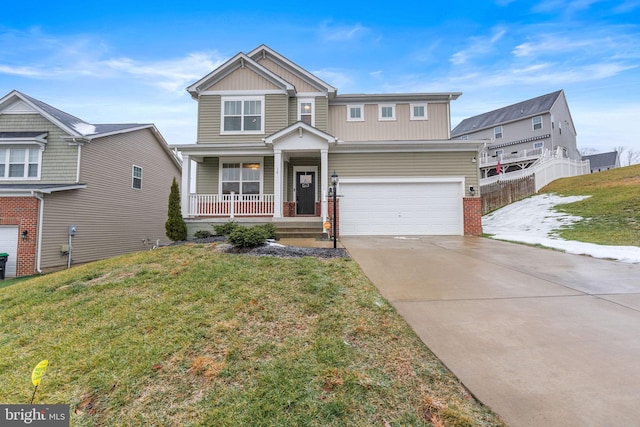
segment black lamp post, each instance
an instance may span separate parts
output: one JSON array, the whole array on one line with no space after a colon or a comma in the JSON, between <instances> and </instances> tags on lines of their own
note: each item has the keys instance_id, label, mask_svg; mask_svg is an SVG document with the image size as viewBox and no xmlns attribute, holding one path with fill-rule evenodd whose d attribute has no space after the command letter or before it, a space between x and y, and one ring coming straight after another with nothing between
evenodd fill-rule
<instances>
[{"instance_id":1,"label":"black lamp post","mask_svg":"<svg viewBox=\"0 0 640 427\"><path fill-rule=\"evenodd\" d=\"M333 231L333 248L336 249L338 244L336 242L337 236L336 237L337 232L337 208L336 204L337 196L337 190L338 176L334 170L331 176L332 191L333 197L333 223L332 227Z\"/></svg>"}]
</instances>

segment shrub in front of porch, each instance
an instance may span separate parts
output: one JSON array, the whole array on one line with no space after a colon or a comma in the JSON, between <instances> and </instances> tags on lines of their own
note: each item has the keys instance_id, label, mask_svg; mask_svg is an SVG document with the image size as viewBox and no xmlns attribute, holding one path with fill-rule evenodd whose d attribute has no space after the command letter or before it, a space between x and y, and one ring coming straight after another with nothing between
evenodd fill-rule
<instances>
[{"instance_id":1,"label":"shrub in front of porch","mask_svg":"<svg viewBox=\"0 0 640 427\"><path fill-rule=\"evenodd\" d=\"M244 226L236 226L234 230L228 235L228 242L237 247L253 247L263 245L267 239L274 239L277 237L276 232L276 228L271 224L265 224L261 225L257 225L248 227Z\"/></svg>"}]
</instances>

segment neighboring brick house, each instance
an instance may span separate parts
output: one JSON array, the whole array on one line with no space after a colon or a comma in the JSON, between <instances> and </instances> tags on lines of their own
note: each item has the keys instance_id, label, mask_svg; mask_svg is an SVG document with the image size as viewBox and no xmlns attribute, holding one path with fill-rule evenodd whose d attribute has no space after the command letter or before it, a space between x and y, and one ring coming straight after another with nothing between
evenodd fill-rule
<instances>
[{"instance_id":1,"label":"neighboring brick house","mask_svg":"<svg viewBox=\"0 0 640 427\"><path fill-rule=\"evenodd\" d=\"M0 99L0 252L8 252L7 276L23 276L68 265L70 250L72 263L86 262L151 247L156 240L167 241L164 230L170 187L173 177L181 179L181 165L156 128L150 124L111 124L93 125L17 91L13 91ZM75 225L76 231L69 231Z\"/></svg>"},{"instance_id":2,"label":"neighboring brick house","mask_svg":"<svg viewBox=\"0 0 640 427\"><path fill-rule=\"evenodd\" d=\"M564 92L560 90L465 119L452 130L452 139L461 140L486 140L485 146L481 152L478 163L482 179L501 173L515 172L532 166L546 153L578 161L582 159L576 144L576 131Z\"/></svg>"},{"instance_id":3,"label":"neighboring brick house","mask_svg":"<svg viewBox=\"0 0 640 427\"><path fill-rule=\"evenodd\" d=\"M306 219L320 231L332 212L328 199L331 174L335 171L339 178L339 230L342 235L450 235L481 234L479 176L476 160L481 142L450 140L450 102L458 98L461 93L408 93L339 95L336 88L264 45L250 52L238 54L186 89L198 103L198 121L197 144L175 146L183 155L183 189L195 179L195 192L182 192L182 207L190 232L213 221L268 221L281 224L294 219Z\"/></svg>"}]
</instances>

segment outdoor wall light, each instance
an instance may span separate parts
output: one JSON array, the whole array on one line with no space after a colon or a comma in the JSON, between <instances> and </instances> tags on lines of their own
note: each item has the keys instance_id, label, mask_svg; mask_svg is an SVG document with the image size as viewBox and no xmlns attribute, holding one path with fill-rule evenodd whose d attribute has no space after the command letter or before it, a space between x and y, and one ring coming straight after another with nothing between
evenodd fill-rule
<instances>
[{"instance_id":1,"label":"outdoor wall light","mask_svg":"<svg viewBox=\"0 0 640 427\"><path fill-rule=\"evenodd\" d=\"M23 240L27 240L28 236L28 230L23 230L21 234L22 241Z\"/></svg>"},{"instance_id":2,"label":"outdoor wall light","mask_svg":"<svg viewBox=\"0 0 640 427\"><path fill-rule=\"evenodd\" d=\"M469 186L469 191L471 195L471 196L475 196L476 190L475 192L475 187L473 186Z\"/></svg>"}]
</instances>

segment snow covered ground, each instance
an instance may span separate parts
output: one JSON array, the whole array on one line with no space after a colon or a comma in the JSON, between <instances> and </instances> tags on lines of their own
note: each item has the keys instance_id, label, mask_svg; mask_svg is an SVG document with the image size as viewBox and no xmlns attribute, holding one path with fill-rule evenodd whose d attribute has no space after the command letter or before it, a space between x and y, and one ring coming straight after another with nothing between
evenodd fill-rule
<instances>
[{"instance_id":1,"label":"snow covered ground","mask_svg":"<svg viewBox=\"0 0 640 427\"><path fill-rule=\"evenodd\" d=\"M631 263L640 263L640 247L632 246L608 246L561 239L555 230L573 223L582 218L557 212L552 209L557 204L570 203L584 199L589 196L576 196L564 197L552 194L541 194L509 205L483 217L482 222L484 233L491 234L494 239L522 242L532 244L538 244L570 253L587 255L597 258L606 258Z\"/></svg>"}]
</instances>

